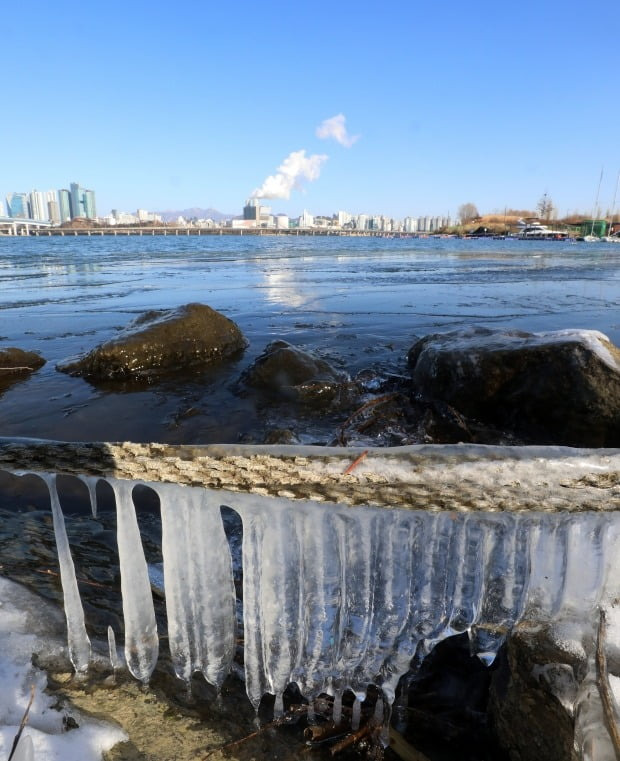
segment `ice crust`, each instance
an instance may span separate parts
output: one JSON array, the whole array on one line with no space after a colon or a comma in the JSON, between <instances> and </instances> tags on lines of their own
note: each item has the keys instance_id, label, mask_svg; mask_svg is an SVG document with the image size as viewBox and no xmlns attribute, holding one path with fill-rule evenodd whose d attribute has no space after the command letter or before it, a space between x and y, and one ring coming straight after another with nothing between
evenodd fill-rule
<instances>
[{"instance_id":1,"label":"ice crust","mask_svg":"<svg viewBox=\"0 0 620 761\"><path fill-rule=\"evenodd\" d=\"M294 682L308 699L324 692L334 695L334 720L338 719L343 691L350 689L361 702L370 683L380 687L387 702L392 703L399 678L444 638L466 631L474 654L491 664L507 633L515 626L553 625L567 649L581 658L587 676L578 686L550 670L563 702L573 701L576 713L576 742L585 761L613 759L608 742L592 738L605 731L592 668L599 605L609 609L609 648L620 650L620 616L613 610L620 585L620 516L616 513L466 513L356 507L152 483L161 505L164 579L171 658L177 675L188 682L196 671L218 689L232 667L235 648L235 598L231 557L220 510L224 505L238 512L242 522L244 660L247 695L256 709L266 692L275 696L275 714L283 711L282 693ZM136 482L107 478L116 496L119 557L125 626L125 657L130 673L147 683L158 659L158 637L149 578L132 496ZM84 668L84 641L70 621L78 620L81 606L73 591L75 574L68 571L62 575L69 626L70 648L76 669ZM53 477L43 476L50 489L59 552L68 568L70 556Z\"/></svg>"}]
</instances>

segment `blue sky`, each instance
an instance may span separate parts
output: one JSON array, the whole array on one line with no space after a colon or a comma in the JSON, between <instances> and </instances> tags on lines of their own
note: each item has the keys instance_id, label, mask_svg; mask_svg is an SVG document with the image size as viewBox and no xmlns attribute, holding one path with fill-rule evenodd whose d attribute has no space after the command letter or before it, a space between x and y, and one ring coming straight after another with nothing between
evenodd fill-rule
<instances>
[{"instance_id":1,"label":"blue sky","mask_svg":"<svg viewBox=\"0 0 620 761\"><path fill-rule=\"evenodd\" d=\"M198 205L238 214L245 199L295 151L326 156L317 178L270 204L274 210L296 215L306 208L316 214L342 210L398 216L455 213L461 203L473 201L481 211L533 207L546 190L562 213L592 209L601 167L605 166L600 205L610 206L620 162L620 99L618 95L620 4L615 0L594 0L588 3L525 0L518 5L492 2L422 4L389 0L380 4L275 1L230 3L137 1L76 2L31 0L3 4L0 55L2 91L0 193L65 187L73 180L96 191L98 210L177 209ZM317 126L342 113L349 133L360 137L350 148L316 135Z\"/></svg>"}]
</instances>

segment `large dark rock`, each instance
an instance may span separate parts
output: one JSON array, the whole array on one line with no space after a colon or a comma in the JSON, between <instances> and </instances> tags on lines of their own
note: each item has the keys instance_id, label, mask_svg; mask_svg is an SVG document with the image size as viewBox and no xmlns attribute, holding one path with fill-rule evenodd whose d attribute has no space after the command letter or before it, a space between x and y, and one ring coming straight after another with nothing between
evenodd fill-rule
<instances>
[{"instance_id":1,"label":"large dark rock","mask_svg":"<svg viewBox=\"0 0 620 761\"><path fill-rule=\"evenodd\" d=\"M535 334L513 331L495 331L477 328L472 330L430 335L418 341L410 350L408 359L413 383L413 392L419 397L446 402L465 416L514 434L527 443L544 443L574 446L611 447L620 446L620 351L603 335L594 331L563 331Z\"/></svg>"},{"instance_id":2,"label":"large dark rock","mask_svg":"<svg viewBox=\"0 0 620 761\"><path fill-rule=\"evenodd\" d=\"M27 351L14 347L8 347L4 349L0 349L0 392L5 390L18 381L23 379L45 364L46 360L35 352Z\"/></svg>"},{"instance_id":3,"label":"large dark rock","mask_svg":"<svg viewBox=\"0 0 620 761\"><path fill-rule=\"evenodd\" d=\"M247 385L260 390L273 398L295 401L300 401L310 404L320 405L331 403L340 393L348 380L348 376L334 369L329 363L283 341L275 341L268 345L265 350L245 372L241 380Z\"/></svg>"},{"instance_id":4,"label":"large dark rock","mask_svg":"<svg viewBox=\"0 0 620 761\"><path fill-rule=\"evenodd\" d=\"M489 711L499 743L512 761L576 761L577 757L574 747L574 721L572 704L576 697L584 665L576 657L560 647L549 629L542 626L537 632L514 632L508 638L505 651L501 654L502 665L494 674L489 703Z\"/></svg>"},{"instance_id":5,"label":"large dark rock","mask_svg":"<svg viewBox=\"0 0 620 761\"><path fill-rule=\"evenodd\" d=\"M173 310L149 311L136 320L116 338L97 347L78 361L65 364L58 367L62 372L82 376L95 381L148 379L161 374L199 368L209 363L229 357L244 349L247 343L236 323L206 305L192 303Z\"/></svg>"}]
</instances>

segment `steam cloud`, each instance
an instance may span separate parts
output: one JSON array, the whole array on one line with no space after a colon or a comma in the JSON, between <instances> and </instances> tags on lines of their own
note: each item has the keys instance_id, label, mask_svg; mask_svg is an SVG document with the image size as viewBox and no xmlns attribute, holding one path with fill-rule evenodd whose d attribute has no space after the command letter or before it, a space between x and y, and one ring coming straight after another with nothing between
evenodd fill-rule
<instances>
[{"instance_id":1,"label":"steam cloud","mask_svg":"<svg viewBox=\"0 0 620 761\"><path fill-rule=\"evenodd\" d=\"M303 180L312 181L316 180L320 174L321 165L327 160L328 156L321 154L314 154L306 157L306 150L293 151L283 162L274 174L267 177L260 188L256 189L252 194L253 198L289 199L292 190L300 187Z\"/></svg>"},{"instance_id":2,"label":"steam cloud","mask_svg":"<svg viewBox=\"0 0 620 761\"><path fill-rule=\"evenodd\" d=\"M343 146L349 148L359 139L360 135L349 135L346 128L345 121L345 117L342 113L325 120L316 128L316 136L322 139L333 139Z\"/></svg>"}]
</instances>

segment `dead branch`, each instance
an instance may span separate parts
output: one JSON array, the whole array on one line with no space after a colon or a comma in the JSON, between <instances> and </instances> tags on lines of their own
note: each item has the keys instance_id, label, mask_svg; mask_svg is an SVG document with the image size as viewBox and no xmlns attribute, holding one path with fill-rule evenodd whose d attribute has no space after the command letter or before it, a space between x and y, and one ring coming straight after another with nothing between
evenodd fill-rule
<instances>
[{"instance_id":1,"label":"dead branch","mask_svg":"<svg viewBox=\"0 0 620 761\"><path fill-rule=\"evenodd\" d=\"M28 720L29 714L35 695L35 684L31 685L30 697L19 727L18 731L13 741L12 747L8 759L8 761L12 759L16 750L22 734Z\"/></svg>"},{"instance_id":2,"label":"dead branch","mask_svg":"<svg viewBox=\"0 0 620 761\"><path fill-rule=\"evenodd\" d=\"M372 721L367 723L362 727L356 731L349 734L345 738L334 745L330 750L331 755L333 756L342 751L359 740L371 733L374 728Z\"/></svg>"},{"instance_id":3,"label":"dead branch","mask_svg":"<svg viewBox=\"0 0 620 761\"><path fill-rule=\"evenodd\" d=\"M399 392L384 395L371 400L365 403L348 417L341 426L338 439L340 443L344 446L344 433L347 427L367 411L381 405L393 400L399 396Z\"/></svg>"},{"instance_id":4,"label":"dead branch","mask_svg":"<svg viewBox=\"0 0 620 761\"><path fill-rule=\"evenodd\" d=\"M0 367L0 372L21 372L28 371L33 372L34 368L26 366L16 366L12 367Z\"/></svg>"},{"instance_id":5,"label":"dead branch","mask_svg":"<svg viewBox=\"0 0 620 761\"><path fill-rule=\"evenodd\" d=\"M348 475L365 459L368 454L368 450L364 450L348 467L344 470L343 475Z\"/></svg>"},{"instance_id":6,"label":"dead branch","mask_svg":"<svg viewBox=\"0 0 620 761\"><path fill-rule=\"evenodd\" d=\"M255 731L241 738L209 750L205 756L201 760L205 761L215 753L223 751L229 750L261 735L268 730L273 728L292 723L299 719L300 715L307 711L307 706L303 705L294 705L282 716L262 726Z\"/></svg>"},{"instance_id":7,"label":"dead branch","mask_svg":"<svg viewBox=\"0 0 620 761\"><path fill-rule=\"evenodd\" d=\"M337 724L329 720L326 724L308 726L304 731L304 738L309 742L313 744L321 743L339 737L348 731L348 723L342 722Z\"/></svg>"},{"instance_id":8,"label":"dead branch","mask_svg":"<svg viewBox=\"0 0 620 761\"><path fill-rule=\"evenodd\" d=\"M606 629L606 615L605 610L601 607L599 622L596 651L597 677L597 684L601 699L606 726L612 743L617 761L620 761L620 731L618 725L615 706L608 675L605 649Z\"/></svg>"}]
</instances>

